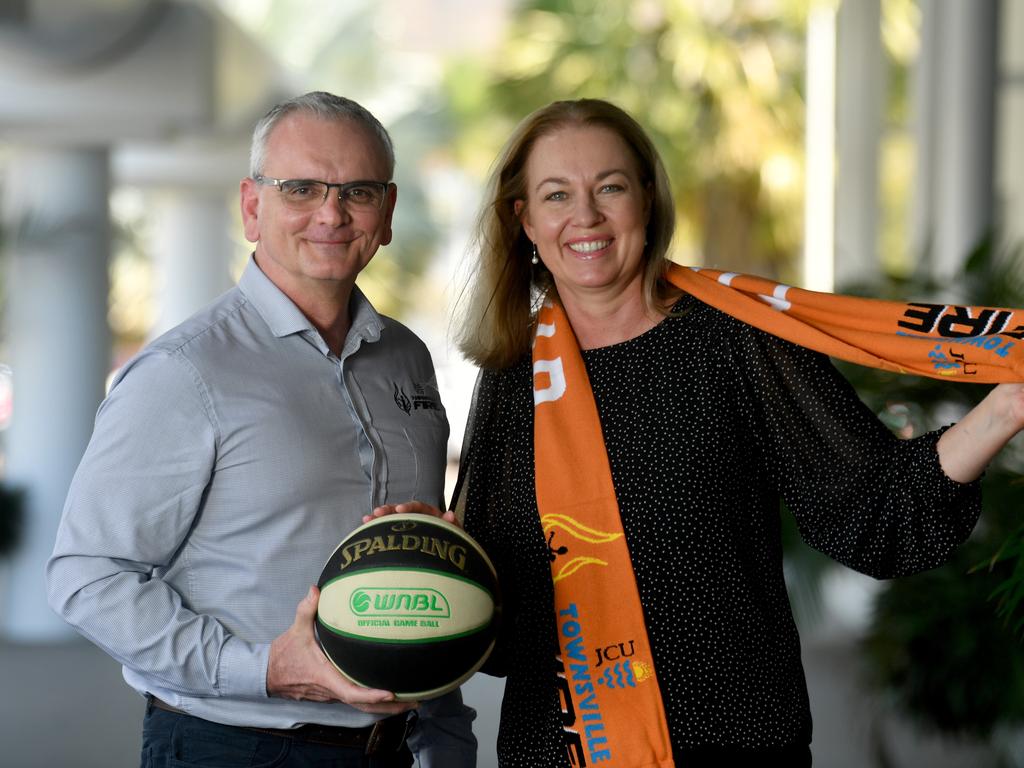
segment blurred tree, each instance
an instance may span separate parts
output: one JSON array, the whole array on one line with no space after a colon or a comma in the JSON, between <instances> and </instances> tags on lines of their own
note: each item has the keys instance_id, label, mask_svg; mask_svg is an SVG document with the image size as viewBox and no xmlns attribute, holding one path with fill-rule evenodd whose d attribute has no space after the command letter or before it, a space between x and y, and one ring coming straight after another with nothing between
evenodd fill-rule
<instances>
[{"instance_id":1,"label":"blurred tree","mask_svg":"<svg viewBox=\"0 0 1024 768\"><path fill-rule=\"evenodd\" d=\"M110 288L108 319L114 338L114 356L116 361L134 353L145 341L154 321L154 282L153 265L145 246L151 241L148 211L144 196L136 189L118 189L112 194L111 205L112 214L111 245L112 251L109 264Z\"/></svg>"},{"instance_id":2,"label":"blurred tree","mask_svg":"<svg viewBox=\"0 0 1024 768\"><path fill-rule=\"evenodd\" d=\"M374 258L360 276L360 286L380 312L400 318L406 316L409 305L416 302L422 276L435 253L439 237L421 165L422 158L447 137L439 111L438 78L430 76L430 57L402 50L384 37L394 27L391 4L367 0L350 0L344 3L323 3L316 0L266 0L257 4L244 0L217 0L219 7L249 31L292 76L295 93L321 89L353 98L371 111L388 127L396 147L397 163L395 178L400 190L394 225L394 241Z\"/></svg>"},{"instance_id":3,"label":"blurred tree","mask_svg":"<svg viewBox=\"0 0 1024 768\"><path fill-rule=\"evenodd\" d=\"M466 61L452 63L447 79L450 106L456 125L461 162L487 167L514 125L528 113L556 99L595 97L609 99L634 115L650 132L662 155L674 187L679 218L676 247L679 260L791 279L801 234L804 44L807 4L802 0L741 0L719 3L678 0L526 0L519 8L491 68L483 71Z\"/></svg>"},{"instance_id":4,"label":"blurred tree","mask_svg":"<svg viewBox=\"0 0 1024 768\"><path fill-rule=\"evenodd\" d=\"M293 12L292 28L316 33L291 36L291 45L305 50L304 88L340 93L363 104L387 126L396 150L395 180L400 190L394 221L394 241L372 261L360 276L360 285L378 309L391 316L404 317L420 285L420 279L434 255L439 238L421 162L444 137L435 80L419 71L429 65L424 56L393 49L381 41L381 30L386 25L385 10L378 3L363 1L345 4L345 12L335 12L327 25L316 13L299 20ZM285 4L277 0L278 9ZM279 9L274 16L283 16Z\"/></svg>"}]
</instances>

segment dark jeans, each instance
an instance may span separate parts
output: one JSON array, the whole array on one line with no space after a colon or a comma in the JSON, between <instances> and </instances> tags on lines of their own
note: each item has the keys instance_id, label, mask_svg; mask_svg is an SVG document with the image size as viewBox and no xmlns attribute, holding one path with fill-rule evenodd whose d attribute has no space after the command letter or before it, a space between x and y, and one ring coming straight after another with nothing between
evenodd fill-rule
<instances>
[{"instance_id":1,"label":"dark jeans","mask_svg":"<svg viewBox=\"0 0 1024 768\"><path fill-rule=\"evenodd\" d=\"M190 716L166 711L148 704L144 718L141 760L141 768L411 768L413 760L407 746L397 753L365 756L362 749L312 743L215 723Z\"/></svg>"}]
</instances>

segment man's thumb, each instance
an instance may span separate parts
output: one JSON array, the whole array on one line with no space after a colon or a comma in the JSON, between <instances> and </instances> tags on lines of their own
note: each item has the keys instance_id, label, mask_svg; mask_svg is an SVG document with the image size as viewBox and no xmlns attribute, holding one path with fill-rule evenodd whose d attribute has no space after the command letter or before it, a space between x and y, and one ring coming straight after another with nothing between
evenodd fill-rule
<instances>
[{"instance_id":1,"label":"man's thumb","mask_svg":"<svg viewBox=\"0 0 1024 768\"><path fill-rule=\"evenodd\" d=\"M305 620L310 619L315 615L318 605L319 591L315 586L311 586L309 590L297 607L296 618Z\"/></svg>"}]
</instances>

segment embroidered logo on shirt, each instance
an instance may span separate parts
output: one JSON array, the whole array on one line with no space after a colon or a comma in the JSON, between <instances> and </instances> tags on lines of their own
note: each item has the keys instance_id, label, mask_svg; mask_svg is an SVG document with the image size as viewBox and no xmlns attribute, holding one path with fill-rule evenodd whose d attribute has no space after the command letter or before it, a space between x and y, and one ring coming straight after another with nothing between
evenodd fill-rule
<instances>
[{"instance_id":1,"label":"embroidered logo on shirt","mask_svg":"<svg viewBox=\"0 0 1024 768\"><path fill-rule=\"evenodd\" d=\"M408 415L415 410L442 410L435 388L413 382L411 386L413 393L410 399L404 388L394 383L394 398L397 406Z\"/></svg>"},{"instance_id":2,"label":"embroidered logo on shirt","mask_svg":"<svg viewBox=\"0 0 1024 768\"><path fill-rule=\"evenodd\" d=\"M396 382L394 385L394 399L399 408L407 414L411 413L412 402L408 397L403 389Z\"/></svg>"}]
</instances>

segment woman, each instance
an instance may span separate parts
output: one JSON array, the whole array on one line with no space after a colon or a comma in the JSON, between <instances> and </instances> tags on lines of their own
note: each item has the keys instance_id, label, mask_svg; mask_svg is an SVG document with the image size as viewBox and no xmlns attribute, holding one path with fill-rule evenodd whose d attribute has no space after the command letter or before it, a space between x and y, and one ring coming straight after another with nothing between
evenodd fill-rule
<instances>
[{"instance_id":1,"label":"woman","mask_svg":"<svg viewBox=\"0 0 1024 768\"><path fill-rule=\"evenodd\" d=\"M500 155L479 227L480 258L467 293L459 346L481 369L454 502L468 530L494 559L505 594L504 635L487 671L507 676L498 749L502 766L614 765L619 766L761 764L810 765L811 722L798 638L783 581L778 500L785 499L808 543L850 567L883 579L938 566L969 534L981 509L977 478L990 458L1024 425L1024 396L1019 385L1001 385L958 425L906 441L898 440L871 414L825 357L759 331L673 288L665 276L674 215L666 174L651 142L633 118L604 101L556 102L525 119Z\"/></svg>"}]
</instances>

